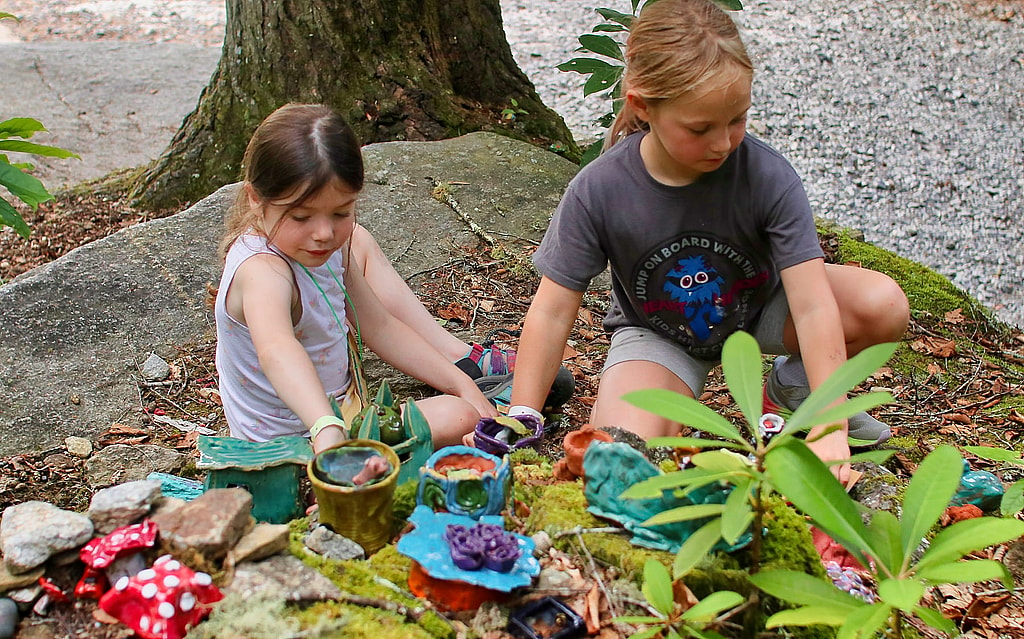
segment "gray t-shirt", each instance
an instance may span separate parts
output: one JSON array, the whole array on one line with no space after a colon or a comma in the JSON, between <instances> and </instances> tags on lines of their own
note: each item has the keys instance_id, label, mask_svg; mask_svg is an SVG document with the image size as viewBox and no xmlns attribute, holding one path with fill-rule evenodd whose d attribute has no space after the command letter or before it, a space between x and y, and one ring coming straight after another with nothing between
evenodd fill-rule
<instances>
[{"instance_id":1,"label":"gray t-shirt","mask_svg":"<svg viewBox=\"0 0 1024 639\"><path fill-rule=\"evenodd\" d=\"M779 270L823 256L806 193L795 170L778 152L749 134L720 168L683 187L665 186L652 178L642 163L639 146L644 133L636 133L627 137L579 172L569 185L533 262L541 273L562 286L582 292L610 263L612 278L612 304L603 324L608 331L624 326L647 327L683 345L693 356L708 360L719 359L724 339L737 330L749 331L779 280Z\"/></svg>"}]
</instances>

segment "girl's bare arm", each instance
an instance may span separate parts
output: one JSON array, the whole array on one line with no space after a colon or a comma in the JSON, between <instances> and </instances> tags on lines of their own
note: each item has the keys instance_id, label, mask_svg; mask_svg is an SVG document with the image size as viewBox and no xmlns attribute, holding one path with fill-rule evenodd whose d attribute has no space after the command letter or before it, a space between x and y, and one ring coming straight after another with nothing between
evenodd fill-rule
<instances>
[{"instance_id":1,"label":"girl's bare arm","mask_svg":"<svg viewBox=\"0 0 1024 639\"><path fill-rule=\"evenodd\" d=\"M385 361L407 374L428 384L440 392L460 397L473 405L482 416L495 417L496 410L483 395L474 382L421 336L387 310L357 268L345 272L345 284L354 306L365 344Z\"/></svg>"},{"instance_id":2,"label":"girl's bare arm","mask_svg":"<svg viewBox=\"0 0 1024 639\"><path fill-rule=\"evenodd\" d=\"M560 365L565 346L582 302L583 292L571 290L543 276L527 314L517 353L516 368L511 402L513 406L526 406L538 411L542 410L546 397Z\"/></svg>"}]
</instances>

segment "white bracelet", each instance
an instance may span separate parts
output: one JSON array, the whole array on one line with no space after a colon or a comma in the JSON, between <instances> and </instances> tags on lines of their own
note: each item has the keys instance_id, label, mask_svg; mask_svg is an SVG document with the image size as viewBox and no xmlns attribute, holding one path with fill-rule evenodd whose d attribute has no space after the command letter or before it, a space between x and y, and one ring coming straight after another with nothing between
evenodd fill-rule
<instances>
[{"instance_id":1,"label":"white bracelet","mask_svg":"<svg viewBox=\"0 0 1024 639\"><path fill-rule=\"evenodd\" d=\"M340 428L347 439L348 435L348 431L343 420L333 415L320 417L309 430L311 439L315 440L318 435L324 428L332 426Z\"/></svg>"},{"instance_id":2,"label":"white bracelet","mask_svg":"<svg viewBox=\"0 0 1024 639\"><path fill-rule=\"evenodd\" d=\"M539 420L543 425L544 419L540 412L528 406L520 405L510 407L508 414L509 417L514 417L518 415L529 415Z\"/></svg>"}]
</instances>

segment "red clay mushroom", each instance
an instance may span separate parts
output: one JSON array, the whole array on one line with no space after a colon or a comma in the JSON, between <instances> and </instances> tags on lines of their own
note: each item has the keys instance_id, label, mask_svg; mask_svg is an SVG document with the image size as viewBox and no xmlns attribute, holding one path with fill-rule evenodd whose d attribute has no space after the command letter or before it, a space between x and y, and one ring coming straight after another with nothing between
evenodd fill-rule
<instances>
[{"instance_id":1,"label":"red clay mushroom","mask_svg":"<svg viewBox=\"0 0 1024 639\"><path fill-rule=\"evenodd\" d=\"M100 608L134 630L142 639L182 639L191 627L196 625L209 614L212 604L222 599L223 595L212 582L212 578L206 573L193 571L167 554L154 561L153 567L142 571L132 577L122 577L99 601Z\"/></svg>"}]
</instances>

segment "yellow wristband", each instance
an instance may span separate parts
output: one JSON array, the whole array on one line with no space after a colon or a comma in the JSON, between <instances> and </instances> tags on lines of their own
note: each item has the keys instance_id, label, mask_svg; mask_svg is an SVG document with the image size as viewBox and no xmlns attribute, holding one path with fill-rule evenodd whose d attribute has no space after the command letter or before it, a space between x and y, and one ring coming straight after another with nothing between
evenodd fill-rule
<instances>
[{"instance_id":1,"label":"yellow wristband","mask_svg":"<svg viewBox=\"0 0 1024 639\"><path fill-rule=\"evenodd\" d=\"M343 420L333 415L320 417L309 430L311 439L315 439L322 430L327 427L334 426L340 428L347 438L348 436L348 432Z\"/></svg>"}]
</instances>

